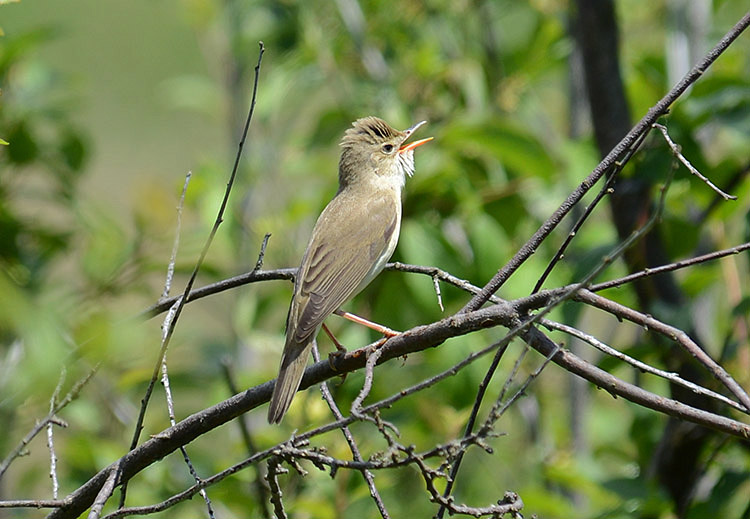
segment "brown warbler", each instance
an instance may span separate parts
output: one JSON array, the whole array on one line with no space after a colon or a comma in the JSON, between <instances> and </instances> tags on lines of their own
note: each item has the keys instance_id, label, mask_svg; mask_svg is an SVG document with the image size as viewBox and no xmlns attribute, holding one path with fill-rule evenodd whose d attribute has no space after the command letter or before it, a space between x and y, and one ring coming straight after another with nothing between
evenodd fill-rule
<instances>
[{"instance_id":1,"label":"brown warbler","mask_svg":"<svg viewBox=\"0 0 750 519\"><path fill-rule=\"evenodd\" d=\"M414 149L432 139L428 138L406 144L407 139L425 122L421 122L404 131L396 130L377 117L366 117L356 121L346 132L341 143L342 152L339 164L339 189L317 220L297 274L287 319L285 345L268 412L268 423L280 423L299 387L313 342L325 319L366 286L381 272L396 247L399 235L402 210L401 196L406 177L414 173Z\"/></svg>"}]
</instances>

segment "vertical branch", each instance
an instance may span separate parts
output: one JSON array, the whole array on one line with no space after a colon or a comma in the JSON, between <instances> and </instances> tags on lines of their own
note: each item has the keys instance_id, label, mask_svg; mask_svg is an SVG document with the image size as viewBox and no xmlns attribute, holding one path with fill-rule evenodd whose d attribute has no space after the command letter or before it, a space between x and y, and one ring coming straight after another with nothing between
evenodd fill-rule
<instances>
[{"instance_id":1,"label":"vertical branch","mask_svg":"<svg viewBox=\"0 0 750 519\"><path fill-rule=\"evenodd\" d=\"M370 494L373 499L380 514L383 519L389 519L390 516L375 484L374 476L370 470L364 469L361 472L367 484ZM321 384L321 392L336 420L342 420L344 417L336 404L330 391L326 381ZM364 461L362 457L356 442L348 426L342 424L341 429L348 444L354 460L358 462ZM312 354L317 363L320 359L317 343L314 339Z\"/></svg>"},{"instance_id":2,"label":"vertical branch","mask_svg":"<svg viewBox=\"0 0 750 519\"><path fill-rule=\"evenodd\" d=\"M57 456L54 448L53 429L53 420L50 420L47 426L47 444L50 455L50 477L52 481L52 491L53 499L58 499L59 483L57 473ZM66 374L66 370L63 366L58 383L50 400L50 415L54 416L56 405Z\"/></svg>"},{"instance_id":3,"label":"vertical branch","mask_svg":"<svg viewBox=\"0 0 750 519\"><path fill-rule=\"evenodd\" d=\"M261 509L262 515L265 519L270 519L270 514L267 505L269 501L269 495L268 490L263 483L264 475L262 471L260 462L253 465L255 472L255 481L254 486L256 495ZM237 421L241 435L249 456L259 452L253 440L245 419L245 413L237 417ZM231 394L235 394L239 393L239 389L235 381L231 363L226 358L221 361L221 367L228 387Z\"/></svg>"},{"instance_id":4,"label":"vertical branch","mask_svg":"<svg viewBox=\"0 0 750 519\"><path fill-rule=\"evenodd\" d=\"M131 451L137 446L143 426L146 410L161 366L167 350L178 319L191 291L204 260L221 223L223 222L223 218L238 169L247 135L254 111L256 103L260 68L265 48L262 42L259 42L259 53L257 63L255 67L255 75L251 102L241 138L238 145L238 149L234 163L218 213L208 238L200 254L192 273L180 298L174 307L174 315L164 333L164 337L157 361L142 401L141 409L138 418L130 447ZM124 507L127 489L127 484L123 481L120 503L120 507Z\"/></svg>"},{"instance_id":5,"label":"vertical branch","mask_svg":"<svg viewBox=\"0 0 750 519\"><path fill-rule=\"evenodd\" d=\"M287 515L284 509L282 498L283 495L278 482L278 474L286 473L288 471L280 466L280 460L276 457L267 460L267 472L266 477L271 493L271 500L274 510L274 514L277 519L287 519Z\"/></svg>"}]
</instances>

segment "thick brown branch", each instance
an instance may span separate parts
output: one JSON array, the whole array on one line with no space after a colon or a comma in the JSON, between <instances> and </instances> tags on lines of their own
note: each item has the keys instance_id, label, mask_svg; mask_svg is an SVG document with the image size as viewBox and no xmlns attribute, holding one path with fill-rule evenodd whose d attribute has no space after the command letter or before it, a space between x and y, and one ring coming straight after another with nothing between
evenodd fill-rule
<instances>
[{"instance_id":1,"label":"thick brown branch","mask_svg":"<svg viewBox=\"0 0 750 519\"><path fill-rule=\"evenodd\" d=\"M269 381L192 415L172 427L161 432L128 453L122 460L122 481L129 479L149 465L211 430L268 401L273 387L273 381ZM562 349L552 357L553 362L605 389L609 392L649 408L704 425L741 438L750 438L750 425L694 408L649 392L625 382ZM452 316L432 324L414 328L387 341L382 347L381 362L440 345L447 339L471 333L480 329L501 326L510 327L518 315L516 307L507 302L472 312ZM365 367L369 346L338 357L332 365L326 360L316 363L307 369L301 385L301 390L325 380ZM76 518L91 504L110 472L112 467L106 467L66 499L67 505L50 513L50 518ZM530 345L546 356L554 351L555 344L539 331L532 328L523 335Z\"/></svg>"}]
</instances>

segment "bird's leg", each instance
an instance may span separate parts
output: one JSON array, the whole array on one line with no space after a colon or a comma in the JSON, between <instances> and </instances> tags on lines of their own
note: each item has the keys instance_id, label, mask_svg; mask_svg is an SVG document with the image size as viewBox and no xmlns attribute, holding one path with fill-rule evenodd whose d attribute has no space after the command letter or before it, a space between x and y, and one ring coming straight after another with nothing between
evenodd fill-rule
<instances>
[{"instance_id":1,"label":"bird's leg","mask_svg":"<svg viewBox=\"0 0 750 519\"><path fill-rule=\"evenodd\" d=\"M365 326L376 331L389 338L402 334L400 332L396 331L382 325L375 323L351 313L338 309L334 313L351 321Z\"/></svg>"},{"instance_id":2,"label":"bird's leg","mask_svg":"<svg viewBox=\"0 0 750 519\"><path fill-rule=\"evenodd\" d=\"M336 338L327 326L323 322L322 327L325 332L331 340L335 346L339 353L345 353L348 351Z\"/></svg>"},{"instance_id":3,"label":"bird's leg","mask_svg":"<svg viewBox=\"0 0 750 519\"><path fill-rule=\"evenodd\" d=\"M335 366L335 362L338 357L343 357L347 353L347 349L339 342L327 326L323 322L322 327L323 329L328 336L336 347L336 351L329 353L328 360L329 365L334 371L338 371ZM341 375L345 378L346 374Z\"/></svg>"}]
</instances>

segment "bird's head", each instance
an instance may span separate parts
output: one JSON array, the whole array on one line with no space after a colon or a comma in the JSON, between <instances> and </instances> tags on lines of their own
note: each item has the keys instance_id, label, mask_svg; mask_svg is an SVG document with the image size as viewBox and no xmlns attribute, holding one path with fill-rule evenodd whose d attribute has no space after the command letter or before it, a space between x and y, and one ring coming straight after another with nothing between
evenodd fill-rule
<instances>
[{"instance_id":1,"label":"bird's head","mask_svg":"<svg viewBox=\"0 0 750 519\"><path fill-rule=\"evenodd\" d=\"M431 137L409 143L405 142L425 121L418 123L406 130L400 131L393 128L381 119L372 116L359 119L347 130L341 143L343 149L339 165L339 177L340 189L363 180L372 180L373 175L391 179L403 186L406 175L411 176L414 171L413 149L433 139Z\"/></svg>"}]
</instances>

